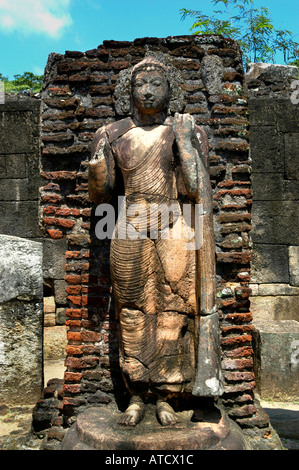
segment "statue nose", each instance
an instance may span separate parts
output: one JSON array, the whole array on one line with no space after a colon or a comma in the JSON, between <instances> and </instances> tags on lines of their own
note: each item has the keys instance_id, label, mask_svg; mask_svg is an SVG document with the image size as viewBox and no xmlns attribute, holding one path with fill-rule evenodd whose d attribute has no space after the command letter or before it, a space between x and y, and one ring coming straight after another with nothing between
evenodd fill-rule
<instances>
[{"instance_id":1,"label":"statue nose","mask_svg":"<svg viewBox=\"0 0 299 470\"><path fill-rule=\"evenodd\" d=\"M154 95L153 94L151 87L147 86L144 92L144 96L147 98L149 98Z\"/></svg>"}]
</instances>

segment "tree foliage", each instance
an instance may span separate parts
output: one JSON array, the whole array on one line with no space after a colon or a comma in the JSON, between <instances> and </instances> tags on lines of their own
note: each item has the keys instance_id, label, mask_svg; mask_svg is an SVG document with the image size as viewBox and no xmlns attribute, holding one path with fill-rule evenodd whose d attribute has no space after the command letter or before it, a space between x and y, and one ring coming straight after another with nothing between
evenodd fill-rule
<instances>
[{"instance_id":1,"label":"tree foliage","mask_svg":"<svg viewBox=\"0 0 299 470\"><path fill-rule=\"evenodd\" d=\"M14 75L14 80L9 80L8 77L4 76L0 73L0 80L4 82L5 90L6 92L13 93L23 92L29 90L35 93L39 92L42 88L43 76L36 75L31 72L24 72L21 76L20 74Z\"/></svg>"},{"instance_id":2,"label":"tree foliage","mask_svg":"<svg viewBox=\"0 0 299 470\"><path fill-rule=\"evenodd\" d=\"M275 28L272 21L270 10L265 7L256 7L253 0L211 0L212 4L221 9L215 9L212 16L205 15L202 11L188 10L184 8L180 10L181 19L184 20L188 17L196 18L190 30L194 34L216 34L235 39L239 42L243 53L244 65L250 62L274 62L277 52L282 52L285 64L298 61L299 57L299 44L295 41L293 33L287 30L280 30Z\"/></svg>"}]
</instances>

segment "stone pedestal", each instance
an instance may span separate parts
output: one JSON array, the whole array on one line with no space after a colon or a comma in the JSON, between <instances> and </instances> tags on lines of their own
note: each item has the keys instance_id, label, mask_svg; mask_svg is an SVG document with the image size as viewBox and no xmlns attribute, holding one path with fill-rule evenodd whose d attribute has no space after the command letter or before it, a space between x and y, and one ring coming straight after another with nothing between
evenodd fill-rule
<instances>
[{"instance_id":1,"label":"stone pedestal","mask_svg":"<svg viewBox=\"0 0 299 470\"><path fill-rule=\"evenodd\" d=\"M120 412L109 407L97 408L93 407L86 410L79 415L77 420L68 431L62 443L62 450L133 450L137 451L150 450L183 450L250 450L239 427L217 408L212 410L197 413L192 410L177 413L181 422L173 426L165 427L161 426L156 417L154 408L149 405L142 421L135 427L131 428L117 424Z\"/></svg>"}]
</instances>

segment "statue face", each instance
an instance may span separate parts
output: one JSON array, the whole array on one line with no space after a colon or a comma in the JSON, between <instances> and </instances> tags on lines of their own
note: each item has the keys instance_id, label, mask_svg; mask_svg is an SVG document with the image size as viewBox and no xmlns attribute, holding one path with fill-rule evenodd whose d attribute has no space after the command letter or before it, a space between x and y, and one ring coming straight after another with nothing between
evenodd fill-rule
<instances>
[{"instance_id":1,"label":"statue face","mask_svg":"<svg viewBox=\"0 0 299 470\"><path fill-rule=\"evenodd\" d=\"M165 109L168 103L169 97L169 85L167 79L162 71L156 70L150 71L142 71L137 73L132 83L132 94L135 107L142 113L147 114L153 114L161 111Z\"/></svg>"}]
</instances>

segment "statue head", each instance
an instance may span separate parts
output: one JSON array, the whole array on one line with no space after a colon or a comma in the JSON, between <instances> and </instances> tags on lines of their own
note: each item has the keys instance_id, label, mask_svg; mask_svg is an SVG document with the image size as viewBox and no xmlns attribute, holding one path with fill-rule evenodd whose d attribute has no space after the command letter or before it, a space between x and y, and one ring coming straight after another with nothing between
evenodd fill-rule
<instances>
[{"instance_id":1,"label":"statue head","mask_svg":"<svg viewBox=\"0 0 299 470\"><path fill-rule=\"evenodd\" d=\"M162 60L150 55L131 68L121 72L116 86L115 93L116 102L115 103L116 110L119 115L129 115L133 114L134 108L146 114L157 112L164 110L168 114L173 114L176 112L181 112L185 106L184 93L180 85L183 81L181 76L177 69L166 63L166 59Z\"/></svg>"},{"instance_id":2,"label":"statue head","mask_svg":"<svg viewBox=\"0 0 299 470\"><path fill-rule=\"evenodd\" d=\"M166 67L154 59L149 58L136 65L132 70L131 79L131 93L133 104L135 109L144 114L152 114L167 110L169 102L170 92L170 85L168 80Z\"/></svg>"}]
</instances>

